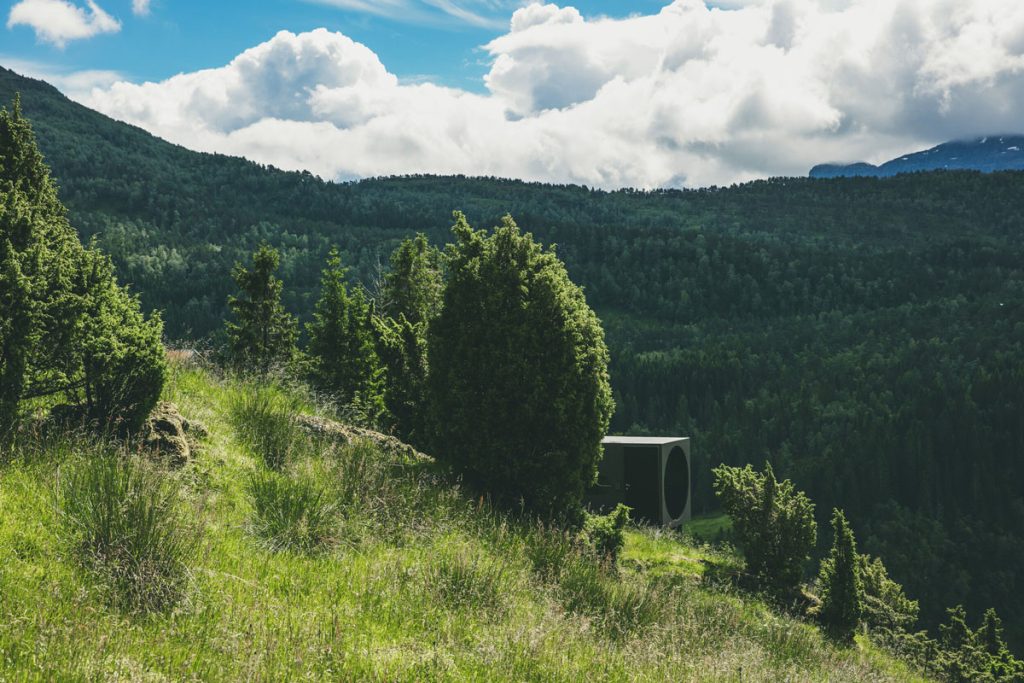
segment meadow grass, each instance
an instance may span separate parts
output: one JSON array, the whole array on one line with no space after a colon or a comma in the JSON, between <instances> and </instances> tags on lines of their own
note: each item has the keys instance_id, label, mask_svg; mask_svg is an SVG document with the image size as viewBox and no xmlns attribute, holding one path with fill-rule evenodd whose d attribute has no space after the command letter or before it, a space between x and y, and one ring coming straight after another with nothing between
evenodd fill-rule
<instances>
[{"instance_id":1,"label":"meadow grass","mask_svg":"<svg viewBox=\"0 0 1024 683\"><path fill-rule=\"evenodd\" d=\"M185 562L189 578L177 600L143 612L109 601L109 587L71 551L56 490L78 455L59 441L23 447L0 471L0 680L90 680L595 681L905 681L921 679L864 641L847 650L830 645L812 625L778 614L756 598L704 579L707 565L734 562L726 552L688 543L676 535L630 530L619 575L609 574L559 531L511 519L463 496L425 465L394 462L364 444L289 447L279 467L272 469L233 418L234 405L255 388L238 380L216 379L204 370L175 365L164 397L209 427L210 437L196 458L180 472L157 472L200 537ZM257 476L309 483L331 510L333 530L316 552L282 550L256 531L251 478Z\"/></svg>"}]
</instances>

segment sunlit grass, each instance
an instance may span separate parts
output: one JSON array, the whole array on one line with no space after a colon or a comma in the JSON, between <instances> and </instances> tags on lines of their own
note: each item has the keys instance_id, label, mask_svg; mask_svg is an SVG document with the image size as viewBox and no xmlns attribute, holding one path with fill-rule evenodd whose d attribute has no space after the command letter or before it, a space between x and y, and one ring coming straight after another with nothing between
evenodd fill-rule
<instances>
[{"instance_id":1,"label":"sunlit grass","mask_svg":"<svg viewBox=\"0 0 1024 683\"><path fill-rule=\"evenodd\" d=\"M858 681L915 680L914 675L865 643L846 651L829 645L812 625L778 615L759 601L708 579L708 574L737 561L730 553L691 543L674 534L630 530L618 577L609 574L580 554L576 543L555 531L518 523L468 501L425 466L389 460L364 443L340 448L325 443L289 455L276 473L237 434L231 418L231 403L253 387L231 379L216 380L202 370L175 366L165 397L208 426L210 436L195 460L173 475L179 503L202 533L198 547L185 558L190 574L186 598L159 612L138 613L111 605L107 588L94 572L83 570L66 540L54 491L77 455L57 442L28 449L0 470L0 680L57 680L662 681ZM246 482L259 475L309 483L332 508L330 531L315 552L282 551L253 529L253 498Z\"/></svg>"}]
</instances>

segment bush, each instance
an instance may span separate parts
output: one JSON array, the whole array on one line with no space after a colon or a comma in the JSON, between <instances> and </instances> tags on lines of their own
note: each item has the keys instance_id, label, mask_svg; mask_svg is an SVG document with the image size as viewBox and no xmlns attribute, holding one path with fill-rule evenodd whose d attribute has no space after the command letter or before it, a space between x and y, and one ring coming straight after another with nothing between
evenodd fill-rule
<instances>
[{"instance_id":1,"label":"bush","mask_svg":"<svg viewBox=\"0 0 1024 683\"><path fill-rule=\"evenodd\" d=\"M803 567L816 543L816 523L814 519L814 506L803 492L797 491L789 479L778 483L770 464L766 464L765 474L756 473L749 464L743 468L720 466L713 471L715 476L714 487L725 511L732 520L734 533L746 559L748 571L760 586L780 598L789 597L797 590L803 574Z\"/></svg>"},{"instance_id":2,"label":"bush","mask_svg":"<svg viewBox=\"0 0 1024 683\"><path fill-rule=\"evenodd\" d=\"M333 538L336 524L334 507L330 502L326 491L311 480L304 478L291 478L275 472L257 472L249 476L247 487L253 510L251 525L254 533L266 542L271 549L277 551L315 552L327 546Z\"/></svg>"},{"instance_id":3,"label":"bush","mask_svg":"<svg viewBox=\"0 0 1024 683\"><path fill-rule=\"evenodd\" d=\"M863 619L870 630L893 633L902 633L913 627L917 620L919 609L917 601L908 599L901 585L890 579L881 558L872 558L867 555L858 555L858 569L864 592Z\"/></svg>"},{"instance_id":4,"label":"bush","mask_svg":"<svg viewBox=\"0 0 1024 683\"><path fill-rule=\"evenodd\" d=\"M84 566L95 573L112 591L112 597L117 604L133 610L160 610L180 599L186 585L188 562L196 550L198 537L179 511L179 493L172 480L141 459L108 452L96 452L75 463L59 485L60 511L65 533L73 553Z\"/></svg>"},{"instance_id":5,"label":"bush","mask_svg":"<svg viewBox=\"0 0 1024 683\"><path fill-rule=\"evenodd\" d=\"M630 508L620 503L612 512L606 515L588 515L585 522L584 531L592 548L600 560L611 566L615 566L620 552L625 543L624 530L629 521Z\"/></svg>"},{"instance_id":6,"label":"bush","mask_svg":"<svg viewBox=\"0 0 1024 683\"><path fill-rule=\"evenodd\" d=\"M230 418L237 435L254 456L258 457L268 468L277 471L282 469L292 452L301 445L305 436L296 422L298 407L297 402L282 392L270 386L245 386L232 396L229 405Z\"/></svg>"},{"instance_id":7,"label":"bush","mask_svg":"<svg viewBox=\"0 0 1024 683\"><path fill-rule=\"evenodd\" d=\"M0 109L0 350L0 438L9 438L20 416L24 400L61 395L63 403L78 404L93 422L123 431L137 431L159 397L165 378L165 359L161 342L162 322L158 316L144 317L138 300L117 284L111 261L93 246L83 247L58 197L57 189L37 147L31 127L22 115L17 98L12 112Z\"/></svg>"},{"instance_id":8,"label":"bush","mask_svg":"<svg viewBox=\"0 0 1024 683\"><path fill-rule=\"evenodd\" d=\"M497 505L525 508L541 515L579 519L583 494L594 480L613 406L607 372L608 354L600 322L587 304L582 290L570 281L564 266L552 250L545 250L508 217L491 235L472 230L461 214L456 214L455 245L448 247L448 279L441 313L429 328L429 392L433 421L433 450L438 459L476 489L489 493Z\"/></svg>"}]
</instances>

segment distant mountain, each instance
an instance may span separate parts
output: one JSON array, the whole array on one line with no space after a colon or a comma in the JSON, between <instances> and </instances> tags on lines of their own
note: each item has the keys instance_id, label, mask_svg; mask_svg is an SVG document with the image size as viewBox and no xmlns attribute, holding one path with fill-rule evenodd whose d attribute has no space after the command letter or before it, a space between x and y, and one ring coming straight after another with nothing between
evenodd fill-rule
<instances>
[{"instance_id":1,"label":"distant mountain","mask_svg":"<svg viewBox=\"0 0 1024 683\"><path fill-rule=\"evenodd\" d=\"M1004 135L978 138L972 140L948 142L927 150L903 156L878 166L862 162L847 165L831 164L822 164L811 168L810 178L827 178L860 176L871 177L888 177L903 173L940 170L974 170L984 172L1012 170L1024 170L1024 135Z\"/></svg>"}]
</instances>

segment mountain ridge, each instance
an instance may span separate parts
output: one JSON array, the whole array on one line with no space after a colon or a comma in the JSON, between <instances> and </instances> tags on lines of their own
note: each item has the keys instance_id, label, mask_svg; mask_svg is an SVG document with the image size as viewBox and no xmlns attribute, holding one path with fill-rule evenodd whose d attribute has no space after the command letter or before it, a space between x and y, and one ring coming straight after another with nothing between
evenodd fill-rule
<instances>
[{"instance_id":1,"label":"mountain ridge","mask_svg":"<svg viewBox=\"0 0 1024 683\"><path fill-rule=\"evenodd\" d=\"M1002 171L1013 171L1024 170L1024 135L1004 134L947 142L928 149L904 155L878 165L862 162L847 164L826 163L814 166L809 173L809 178L866 177L890 177L905 173L950 170L972 170L988 173Z\"/></svg>"}]
</instances>

